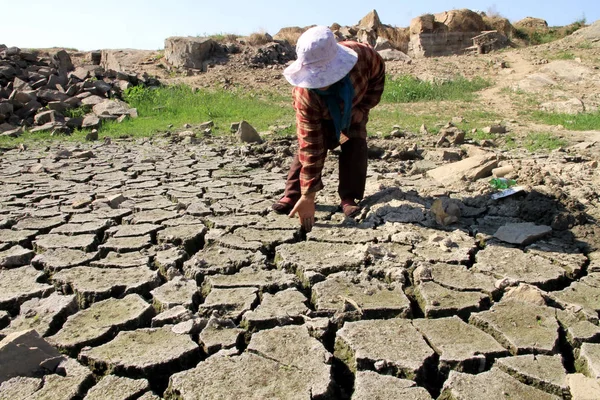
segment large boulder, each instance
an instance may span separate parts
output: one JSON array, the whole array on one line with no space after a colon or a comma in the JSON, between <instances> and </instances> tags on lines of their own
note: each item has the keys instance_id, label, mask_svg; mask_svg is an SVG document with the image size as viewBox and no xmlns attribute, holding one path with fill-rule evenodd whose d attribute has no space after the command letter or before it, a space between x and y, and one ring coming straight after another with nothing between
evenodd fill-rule
<instances>
[{"instance_id":1,"label":"large boulder","mask_svg":"<svg viewBox=\"0 0 600 400\"><path fill-rule=\"evenodd\" d=\"M302 28L302 27L295 26L293 27L285 27L279 30L273 37L274 40L283 41L287 41L290 45L295 46L299 37L310 27L306 27Z\"/></svg>"},{"instance_id":2,"label":"large boulder","mask_svg":"<svg viewBox=\"0 0 600 400\"><path fill-rule=\"evenodd\" d=\"M481 15L470 10L466 9L462 9L458 10L453 10L440 13L434 15L436 21L442 23L447 26L449 32L480 32L485 30L485 24Z\"/></svg>"},{"instance_id":3,"label":"large boulder","mask_svg":"<svg viewBox=\"0 0 600 400\"><path fill-rule=\"evenodd\" d=\"M514 27L518 29L535 30L541 30L548 29L548 24L545 20L531 17L527 17L514 23Z\"/></svg>"},{"instance_id":4,"label":"large boulder","mask_svg":"<svg viewBox=\"0 0 600 400\"><path fill-rule=\"evenodd\" d=\"M364 29L378 31L382 26L382 24L376 10L372 10L364 17L358 22L358 27Z\"/></svg>"},{"instance_id":5,"label":"large boulder","mask_svg":"<svg viewBox=\"0 0 600 400\"><path fill-rule=\"evenodd\" d=\"M486 26L486 30L495 30L503 34L507 37L511 37L515 34L515 29L508 19L502 17L496 16L488 16L484 15L482 18Z\"/></svg>"},{"instance_id":6,"label":"large boulder","mask_svg":"<svg viewBox=\"0 0 600 400\"><path fill-rule=\"evenodd\" d=\"M203 64L211 55L218 45L214 40L204 37L170 37L165 40L165 51L164 55L167 62L176 67L181 67L199 69L203 69Z\"/></svg>"}]
</instances>

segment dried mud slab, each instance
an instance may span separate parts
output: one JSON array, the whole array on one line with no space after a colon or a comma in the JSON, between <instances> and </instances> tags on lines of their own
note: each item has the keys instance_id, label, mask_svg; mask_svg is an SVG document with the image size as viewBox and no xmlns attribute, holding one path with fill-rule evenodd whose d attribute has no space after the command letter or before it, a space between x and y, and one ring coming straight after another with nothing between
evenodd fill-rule
<instances>
[{"instance_id":1,"label":"dried mud slab","mask_svg":"<svg viewBox=\"0 0 600 400\"><path fill-rule=\"evenodd\" d=\"M134 329L148 322L154 314L153 307L136 294L132 294L120 299L109 299L94 304L89 308L81 311L69 317L59 332L53 336L49 337L48 341L62 349L72 352L76 352L83 347L96 345L111 339L120 329Z\"/></svg>"},{"instance_id":2,"label":"dried mud slab","mask_svg":"<svg viewBox=\"0 0 600 400\"><path fill-rule=\"evenodd\" d=\"M586 284L585 284L583 280L580 282L574 282L568 287L560 291L550 293L549 296L564 307L573 307L573 306L581 308L593 319L597 319L598 313L600 310L600 289Z\"/></svg>"},{"instance_id":3,"label":"dried mud slab","mask_svg":"<svg viewBox=\"0 0 600 400\"><path fill-rule=\"evenodd\" d=\"M12 311L20 306L24 302L35 297L45 297L54 291L54 288L50 285L37 282L42 278L43 273L30 266L23 267L6 270L0 269L0 309L7 311Z\"/></svg>"},{"instance_id":4,"label":"dried mud slab","mask_svg":"<svg viewBox=\"0 0 600 400\"><path fill-rule=\"evenodd\" d=\"M351 398L353 400L393 399L402 400L434 400L427 390L421 387L417 387L415 382L386 375L382 375L371 371L360 371L356 373L354 387L354 391Z\"/></svg>"},{"instance_id":5,"label":"dried mud slab","mask_svg":"<svg viewBox=\"0 0 600 400\"><path fill-rule=\"evenodd\" d=\"M255 263L260 264L264 263L264 258L261 254L242 250L231 249L218 246L212 246L197 253L189 260L185 262L183 267L184 275L190 279L195 279L200 284L205 275L223 274L232 274L238 271L243 267L248 266Z\"/></svg>"},{"instance_id":6,"label":"dried mud slab","mask_svg":"<svg viewBox=\"0 0 600 400\"><path fill-rule=\"evenodd\" d=\"M366 281L348 273L338 273L328 276L325 281L315 284L312 289L311 299L318 313L330 317L348 312L354 315L356 319L370 319L399 317L404 318L411 314L411 306L409 300L398 285L388 285L375 280Z\"/></svg>"},{"instance_id":7,"label":"dried mud slab","mask_svg":"<svg viewBox=\"0 0 600 400\"><path fill-rule=\"evenodd\" d=\"M458 230L450 233L445 233L433 230L428 230L429 235L425 240L416 244L413 252L422 259L429 262L436 263L465 264L470 261L471 255L475 253L477 246L474 238L470 237L468 234Z\"/></svg>"},{"instance_id":8,"label":"dried mud slab","mask_svg":"<svg viewBox=\"0 0 600 400\"><path fill-rule=\"evenodd\" d=\"M304 320L303 316L307 315L310 310L306 304L308 300L302 293L295 289L291 288L273 294L264 293L260 305L255 309L244 314L241 322L241 326L251 331L263 330L285 325L302 323Z\"/></svg>"},{"instance_id":9,"label":"dried mud slab","mask_svg":"<svg viewBox=\"0 0 600 400\"><path fill-rule=\"evenodd\" d=\"M125 268L148 267L150 263L150 259L149 255L139 252L123 253L109 252L104 258L91 262L89 266L101 268Z\"/></svg>"},{"instance_id":10,"label":"dried mud slab","mask_svg":"<svg viewBox=\"0 0 600 400\"><path fill-rule=\"evenodd\" d=\"M202 289L203 293L208 294L213 288L221 289L247 287L253 287L258 289L262 292L274 293L289 288L298 286L299 282L298 278L294 275L280 270L268 270L257 267L243 267L237 273L230 275L211 275L206 277Z\"/></svg>"},{"instance_id":11,"label":"dried mud slab","mask_svg":"<svg viewBox=\"0 0 600 400\"><path fill-rule=\"evenodd\" d=\"M510 300L495 304L490 310L470 315L469 322L492 336L514 355L518 355L530 353L551 355L557 353L559 342L559 325L555 317L556 313L552 308Z\"/></svg>"},{"instance_id":12,"label":"dried mud slab","mask_svg":"<svg viewBox=\"0 0 600 400\"><path fill-rule=\"evenodd\" d=\"M439 356L439 371L446 376L452 369L459 372L478 373L484 371L494 359L509 355L507 350L503 347L491 336L473 326L465 323L458 316L448 318L432 319L421 319L413 320L413 324L426 339Z\"/></svg>"},{"instance_id":13,"label":"dried mud slab","mask_svg":"<svg viewBox=\"0 0 600 400\"><path fill-rule=\"evenodd\" d=\"M158 287L150 292L153 299L153 304L157 311L161 312L175 307L181 305L188 309L192 309L193 304L199 302L199 291L195 281L189 281L181 277L177 277L172 280Z\"/></svg>"},{"instance_id":14,"label":"dried mud slab","mask_svg":"<svg viewBox=\"0 0 600 400\"><path fill-rule=\"evenodd\" d=\"M229 318L238 321L245 312L251 310L258 301L258 289L250 287L240 287L242 288L222 289L212 289L199 308L199 314L205 316L209 316L215 311L223 318Z\"/></svg>"},{"instance_id":15,"label":"dried mud slab","mask_svg":"<svg viewBox=\"0 0 600 400\"><path fill-rule=\"evenodd\" d=\"M585 374L586 376L597 379L600 379L600 344L590 343L584 343L579 351L578 357L576 361L576 366L577 370Z\"/></svg>"},{"instance_id":16,"label":"dried mud slab","mask_svg":"<svg viewBox=\"0 0 600 400\"><path fill-rule=\"evenodd\" d=\"M145 379L133 379L111 375L108 375L103 378L93 387L87 392L85 399L87 400L128 399L136 398L145 392L149 390L149 382Z\"/></svg>"},{"instance_id":17,"label":"dried mud slab","mask_svg":"<svg viewBox=\"0 0 600 400\"><path fill-rule=\"evenodd\" d=\"M82 362L90 366L95 372L101 372L109 370L118 375L139 376L151 376L156 375L167 376L174 372L193 366L200 356L198 345L187 335L180 335L172 332L169 326L161 328L149 328L120 332L112 341L97 347L89 349L83 349L80 353L79 357Z\"/></svg>"},{"instance_id":18,"label":"dried mud slab","mask_svg":"<svg viewBox=\"0 0 600 400\"><path fill-rule=\"evenodd\" d=\"M457 291L448 289L434 282L428 281L419 283L414 289L414 293L420 308L427 318L433 318L446 317L456 315L467 318L470 313L475 312L488 307L490 303L490 299L488 295L480 292L470 291Z\"/></svg>"},{"instance_id":19,"label":"dried mud slab","mask_svg":"<svg viewBox=\"0 0 600 400\"><path fill-rule=\"evenodd\" d=\"M552 356L540 355L524 355L522 356L503 358L496 361L495 366L523 383L527 384L550 394L556 395L561 398L571 396L567 379L567 372L563 365L561 355Z\"/></svg>"},{"instance_id":20,"label":"dried mud slab","mask_svg":"<svg viewBox=\"0 0 600 400\"><path fill-rule=\"evenodd\" d=\"M441 263L432 264L419 262L416 266L413 276L416 284L428 281L432 281L448 289L463 292L481 292L486 294L492 298L497 298L502 291L495 286L496 279L491 276L481 273L476 272L462 265L458 265Z\"/></svg>"},{"instance_id":21,"label":"dried mud slab","mask_svg":"<svg viewBox=\"0 0 600 400\"><path fill-rule=\"evenodd\" d=\"M49 273L53 273L65 269L92 263L92 261L98 258L98 252L86 252L79 250L61 248L59 249L52 249L40 254L36 255L31 262L34 266L42 268Z\"/></svg>"},{"instance_id":22,"label":"dried mud slab","mask_svg":"<svg viewBox=\"0 0 600 400\"><path fill-rule=\"evenodd\" d=\"M150 235L146 235L142 236L138 236L114 238L114 237L109 238L106 242L98 247L99 251L104 254L111 252L121 253L134 252L149 248L152 244L151 237Z\"/></svg>"},{"instance_id":23,"label":"dried mud slab","mask_svg":"<svg viewBox=\"0 0 600 400\"><path fill-rule=\"evenodd\" d=\"M15 245L3 251L0 251L0 268L14 268L21 267L29 265L31 261L34 257L35 253L31 250L24 248L19 245Z\"/></svg>"},{"instance_id":24,"label":"dried mud slab","mask_svg":"<svg viewBox=\"0 0 600 400\"><path fill-rule=\"evenodd\" d=\"M81 307L84 308L95 302L111 297L117 297L133 293L146 294L160 285L160 280L156 271L153 271L146 267L137 267L121 269L89 267L77 267L57 272L53 277L54 284L58 287L61 287L64 293L75 293Z\"/></svg>"},{"instance_id":25,"label":"dried mud slab","mask_svg":"<svg viewBox=\"0 0 600 400\"><path fill-rule=\"evenodd\" d=\"M503 399L507 398L522 399L551 400L557 400L563 398L549 394L530 386L525 385L504 372L496 368L492 368L490 371L482 373L478 375L472 375L454 371L450 372L449 378L444 384L439 400L461 400L484 399Z\"/></svg>"},{"instance_id":26,"label":"dried mud slab","mask_svg":"<svg viewBox=\"0 0 600 400\"><path fill-rule=\"evenodd\" d=\"M206 354L211 355L223 349L233 349L242 341L244 330L242 329L235 328L235 325L225 327L209 322L207 326L202 331L199 336L199 342L201 345L203 350Z\"/></svg>"},{"instance_id":27,"label":"dried mud slab","mask_svg":"<svg viewBox=\"0 0 600 400\"><path fill-rule=\"evenodd\" d=\"M54 249L59 249L63 248L75 250L80 250L85 252L89 252L95 249L97 244L97 240L96 235L85 234L72 236L53 234L48 234L46 235L39 235L33 242L33 248L38 253Z\"/></svg>"},{"instance_id":28,"label":"dried mud slab","mask_svg":"<svg viewBox=\"0 0 600 400\"><path fill-rule=\"evenodd\" d=\"M428 375L427 371L434 361L434 352L427 344L423 337L412 324L410 320L402 319L392 319L388 320L370 320L354 322L345 322L344 327L337 332L335 343L335 357L343 361L352 372L368 370L375 370L401 378L419 381L425 380Z\"/></svg>"}]
</instances>

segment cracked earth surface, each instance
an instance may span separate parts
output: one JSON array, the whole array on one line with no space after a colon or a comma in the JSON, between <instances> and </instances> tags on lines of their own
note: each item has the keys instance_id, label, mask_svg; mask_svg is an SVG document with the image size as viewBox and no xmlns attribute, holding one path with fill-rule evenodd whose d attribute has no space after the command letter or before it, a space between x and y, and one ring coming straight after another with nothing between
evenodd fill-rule
<instances>
[{"instance_id":1,"label":"cracked earth surface","mask_svg":"<svg viewBox=\"0 0 600 400\"><path fill-rule=\"evenodd\" d=\"M32 328L66 356L58 372L39 377L10 377L0 385L0 399L162 399L375 399L569 399L576 386L596 384L600 373L600 265L599 246L597 145L582 146L537 157L502 155L512 163L525 192L493 201L487 179L440 182L424 174L407 174L415 162L370 159L366 198L359 218L347 220L336 206L336 153L329 156L324 172L325 190L319 195L316 227L309 235L300 231L296 220L270 212L270 205L281 195L293 140L275 140L264 145L242 146L223 139L184 145L157 139L71 147L63 145L3 153L0 163L0 338ZM552 227L551 234L522 245L506 244L493 236L500 226L529 222ZM462 213L458 223L440 226L429 209L437 197L456 202ZM425 153L430 162L444 166L442 149Z\"/></svg>"}]
</instances>

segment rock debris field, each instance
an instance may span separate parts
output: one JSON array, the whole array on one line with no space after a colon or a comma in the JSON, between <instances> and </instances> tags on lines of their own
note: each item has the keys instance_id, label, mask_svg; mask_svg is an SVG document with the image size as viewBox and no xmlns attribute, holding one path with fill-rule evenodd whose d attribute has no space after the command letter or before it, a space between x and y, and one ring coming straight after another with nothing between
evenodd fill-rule
<instances>
[{"instance_id":1,"label":"rock debris field","mask_svg":"<svg viewBox=\"0 0 600 400\"><path fill-rule=\"evenodd\" d=\"M239 146L216 139L194 144L145 139L90 145L54 144L50 147L5 151L0 161L0 399L585 399L598 398L600 371L600 263L597 226L598 166L585 151L598 151L593 143L536 157L473 155L452 163L454 149L430 150L423 161L402 161L402 155L374 157L370 162L366 196L360 217L346 220L338 208L336 154L329 155L324 174L326 189L318 196L317 226L308 234L299 230L297 220L271 213L270 206L283 192L286 169L294 149L293 140L274 140L262 145ZM495 201L485 171L510 164L524 191ZM454 219L437 218L432 206L436 198Z\"/></svg>"}]
</instances>

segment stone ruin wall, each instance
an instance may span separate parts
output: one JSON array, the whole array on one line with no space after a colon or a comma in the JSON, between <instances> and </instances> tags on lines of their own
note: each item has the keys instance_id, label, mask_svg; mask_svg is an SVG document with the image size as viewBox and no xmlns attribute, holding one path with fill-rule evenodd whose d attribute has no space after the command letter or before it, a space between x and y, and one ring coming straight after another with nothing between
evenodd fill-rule
<instances>
[{"instance_id":1,"label":"stone ruin wall","mask_svg":"<svg viewBox=\"0 0 600 400\"><path fill-rule=\"evenodd\" d=\"M411 34L408 46L408 55L413 58L447 56L457 54L462 54L465 50L473 45L473 38L481 34L481 32L438 32L432 33Z\"/></svg>"}]
</instances>

